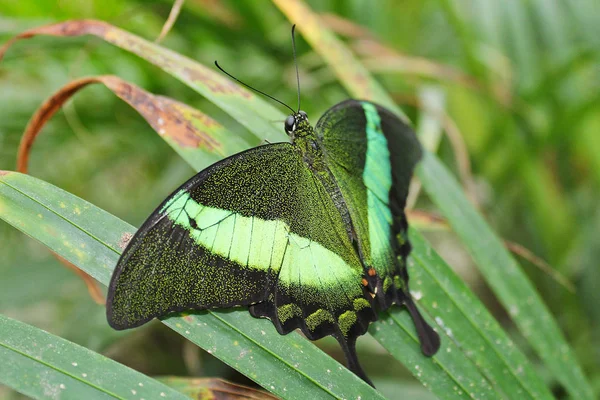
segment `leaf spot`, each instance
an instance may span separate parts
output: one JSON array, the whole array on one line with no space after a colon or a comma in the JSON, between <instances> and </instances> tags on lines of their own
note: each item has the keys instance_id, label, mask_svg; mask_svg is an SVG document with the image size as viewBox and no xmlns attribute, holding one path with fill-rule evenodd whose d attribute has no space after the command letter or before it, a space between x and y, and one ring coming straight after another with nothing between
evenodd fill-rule
<instances>
[{"instance_id":1,"label":"leaf spot","mask_svg":"<svg viewBox=\"0 0 600 400\"><path fill-rule=\"evenodd\" d=\"M413 298L417 301L419 301L422 297L423 296L421 291L411 291L411 294Z\"/></svg>"},{"instance_id":2,"label":"leaf spot","mask_svg":"<svg viewBox=\"0 0 600 400\"><path fill-rule=\"evenodd\" d=\"M124 250L129 242L133 236L133 234L129 232L126 232L122 234L121 237L118 242L117 245L121 250Z\"/></svg>"}]
</instances>

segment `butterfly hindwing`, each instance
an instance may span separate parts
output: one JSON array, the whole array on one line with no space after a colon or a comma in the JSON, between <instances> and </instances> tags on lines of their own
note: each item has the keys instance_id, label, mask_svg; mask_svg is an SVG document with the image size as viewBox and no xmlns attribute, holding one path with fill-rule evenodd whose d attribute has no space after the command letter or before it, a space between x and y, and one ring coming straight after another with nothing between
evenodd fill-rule
<instances>
[{"instance_id":1,"label":"butterfly hindwing","mask_svg":"<svg viewBox=\"0 0 600 400\"><path fill-rule=\"evenodd\" d=\"M421 156L421 149L417 139L411 128L389 111L368 101L347 100L333 107L324 114L315 126L316 135L324 149L329 168L337 181L352 219L355 239L366 268L365 275L368 279L370 290L377 294L378 303L383 310L395 303L406 305L411 313L418 329L423 351L427 354L435 353L439 345L439 337L424 321L415 306L408 291L408 275L406 271L406 259L410 251L410 244L407 238L408 227L404 210L410 182L414 168Z\"/></svg>"},{"instance_id":2,"label":"butterfly hindwing","mask_svg":"<svg viewBox=\"0 0 600 400\"><path fill-rule=\"evenodd\" d=\"M155 317L162 317L176 311L250 305L253 315L270 318L282 334L299 327L311 340L332 334L352 353L349 358L354 359L354 341L358 335L364 334L369 323L376 318L369 295L361 284L363 266L353 247L339 212L324 187L302 160L300 153L290 143L277 143L258 147L230 157L209 167L192 178L164 201L133 237L118 263L109 287L107 310L109 323L118 330L140 325Z\"/></svg>"}]
</instances>

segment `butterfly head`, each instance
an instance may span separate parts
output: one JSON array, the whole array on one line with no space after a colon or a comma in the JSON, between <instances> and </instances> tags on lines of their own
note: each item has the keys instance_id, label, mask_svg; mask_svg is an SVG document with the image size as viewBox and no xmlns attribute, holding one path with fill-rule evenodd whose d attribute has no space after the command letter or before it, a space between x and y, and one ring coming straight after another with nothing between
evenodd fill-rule
<instances>
[{"instance_id":1,"label":"butterfly head","mask_svg":"<svg viewBox=\"0 0 600 400\"><path fill-rule=\"evenodd\" d=\"M284 128L286 133L292 138L299 136L304 136L303 134L304 132L308 133L310 125L308 121L307 115L304 111L300 110L298 112L288 116L284 123Z\"/></svg>"}]
</instances>

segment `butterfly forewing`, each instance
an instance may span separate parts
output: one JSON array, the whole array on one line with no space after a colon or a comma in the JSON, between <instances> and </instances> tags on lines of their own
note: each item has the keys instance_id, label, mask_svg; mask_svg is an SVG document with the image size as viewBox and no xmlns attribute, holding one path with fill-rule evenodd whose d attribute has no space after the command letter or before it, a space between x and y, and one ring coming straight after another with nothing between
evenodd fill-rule
<instances>
[{"instance_id":1,"label":"butterfly forewing","mask_svg":"<svg viewBox=\"0 0 600 400\"><path fill-rule=\"evenodd\" d=\"M258 147L233 156L211 166L194 177L163 202L133 238L120 259L110 284L107 309L110 324L119 330L140 325L155 317L161 317L176 311L245 305L253 305L253 314L270 318L282 334L299 327L311 338L333 335L354 339L365 331L368 324L375 316L361 282L363 266L350 241L340 214L323 186L303 162L300 154L289 142Z\"/></svg>"}]
</instances>

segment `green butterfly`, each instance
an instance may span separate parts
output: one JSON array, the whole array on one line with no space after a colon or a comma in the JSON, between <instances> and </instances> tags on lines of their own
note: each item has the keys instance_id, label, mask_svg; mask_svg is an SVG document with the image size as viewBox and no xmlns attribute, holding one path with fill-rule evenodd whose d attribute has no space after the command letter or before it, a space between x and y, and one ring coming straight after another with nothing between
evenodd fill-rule
<instances>
[{"instance_id":1,"label":"green butterfly","mask_svg":"<svg viewBox=\"0 0 600 400\"><path fill-rule=\"evenodd\" d=\"M110 283L107 304L107 320L114 329L129 329L179 311L247 306L254 317L269 318L281 335L299 328L311 341L330 335L337 339L344 351L349 369L372 385L359 364L355 349L356 338L366 333L369 324L378 318L377 311L388 309L392 304L405 305L413 318L424 354L433 355L440 346L439 336L423 319L409 293L406 260L411 248L407 238L407 222L404 209L412 172L421 155L420 146L413 131L389 110L367 101L347 100L329 109L312 129L306 114L298 109L285 120L285 130L292 142L267 144L236 154L210 166L193 177L172 194L155 210L130 241L117 264Z\"/></svg>"}]
</instances>

